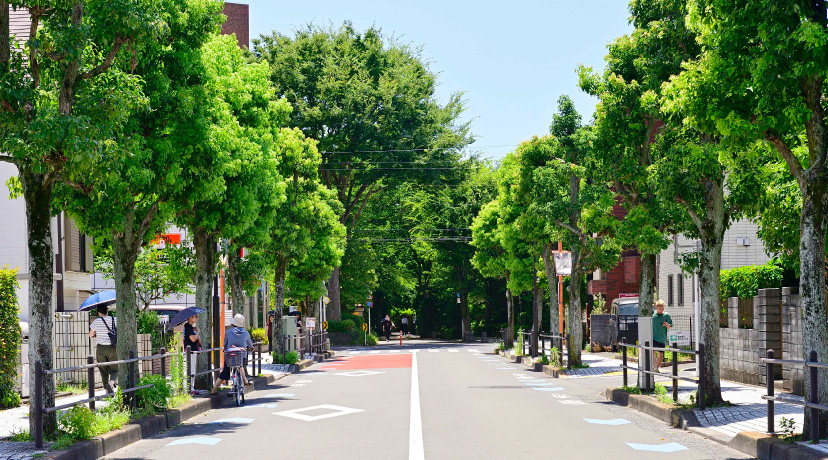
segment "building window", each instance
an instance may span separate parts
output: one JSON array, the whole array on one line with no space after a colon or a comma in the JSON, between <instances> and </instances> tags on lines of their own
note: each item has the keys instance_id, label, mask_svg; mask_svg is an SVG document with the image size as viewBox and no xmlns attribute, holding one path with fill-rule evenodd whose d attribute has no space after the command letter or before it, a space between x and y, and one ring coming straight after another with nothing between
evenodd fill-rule
<instances>
[{"instance_id":1,"label":"building window","mask_svg":"<svg viewBox=\"0 0 828 460\"><path fill-rule=\"evenodd\" d=\"M671 306L674 305L674 301L673 280L674 276L672 275L668 275L667 280L668 285L667 288L668 297L667 304Z\"/></svg>"},{"instance_id":2,"label":"building window","mask_svg":"<svg viewBox=\"0 0 828 460\"><path fill-rule=\"evenodd\" d=\"M676 279L677 283L677 300L678 300L677 304L680 306L684 306L684 284L683 282L684 278L682 274L679 274Z\"/></svg>"}]
</instances>

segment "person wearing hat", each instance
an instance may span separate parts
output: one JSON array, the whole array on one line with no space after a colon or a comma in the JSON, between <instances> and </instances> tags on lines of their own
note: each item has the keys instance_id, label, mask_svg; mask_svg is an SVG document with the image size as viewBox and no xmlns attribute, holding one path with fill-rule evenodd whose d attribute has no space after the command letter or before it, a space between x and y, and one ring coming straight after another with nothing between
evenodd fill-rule
<instances>
[{"instance_id":1,"label":"person wearing hat","mask_svg":"<svg viewBox=\"0 0 828 460\"><path fill-rule=\"evenodd\" d=\"M253 342L249 332L244 329L245 323L245 317L241 314L236 314L233 318L232 323L233 327L226 332L223 347L225 352L232 349L242 349L253 350ZM217 394L218 386L230 379L230 369L226 364L219 375L216 379L211 394ZM245 372L241 372L245 385L250 385L245 376Z\"/></svg>"}]
</instances>

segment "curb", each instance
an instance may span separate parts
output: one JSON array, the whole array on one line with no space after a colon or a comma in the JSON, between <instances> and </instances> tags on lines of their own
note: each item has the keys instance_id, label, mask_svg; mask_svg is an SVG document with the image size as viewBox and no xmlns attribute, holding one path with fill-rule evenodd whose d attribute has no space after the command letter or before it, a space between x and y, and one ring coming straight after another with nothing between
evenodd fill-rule
<instances>
[{"instance_id":1,"label":"curb","mask_svg":"<svg viewBox=\"0 0 828 460\"><path fill-rule=\"evenodd\" d=\"M232 404L232 400L228 399L224 393L204 398L198 398L182 406L131 422L120 429L109 432L89 440L79 441L66 450L52 452L45 454L44 458L56 460L94 460L114 452L132 443L155 435L161 432L174 427L195 416L211 410ZM253 391L262 390L284 377L288 374L275 375L270 374L252 378L253 386ZM292 372L296 373L315 363L309 359L301 361Z\"/></svg>"},{"instance_id":2,"label":"curb","mask_svg":"<svg viewBox=\"0 0 828 460\"><path fill-rule=\"evenodd\" d=\"M769 436L764 433L749 431L740 432L731 438L722 433L700 425L693 410L682 410L660 402L649 396L631 394L619 388L607 388L604 392L605 398L620 405L626 406L645 414L666 422L671 426L686 430L762 460L823 460L828 459L828 455L804 445L788 443L775 437Z\"/></svg>"}]
</instances>

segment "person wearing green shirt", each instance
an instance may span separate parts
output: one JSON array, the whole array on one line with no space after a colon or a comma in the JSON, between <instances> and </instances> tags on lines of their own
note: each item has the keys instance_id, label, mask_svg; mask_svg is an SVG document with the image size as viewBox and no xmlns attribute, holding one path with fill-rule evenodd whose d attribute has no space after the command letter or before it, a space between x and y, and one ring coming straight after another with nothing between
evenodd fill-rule
<instances>
[{"instance_id":1,"label":"person wearing green shirt","mask_svg":"<svg viewBox=\"0 0 828 460\"><path fill-rule=\"evenodd\" d=\"M655 304L655 312L653 316L652 326L653 330L653 346L657 348L666 348L668 334L668 330L672 327L673 323L669 313L665 313L665 302L662 300L658 300ZM657 371L662 364L664 353L663 351L655 351L655 370Z\"/></svg>"}]
</instances>

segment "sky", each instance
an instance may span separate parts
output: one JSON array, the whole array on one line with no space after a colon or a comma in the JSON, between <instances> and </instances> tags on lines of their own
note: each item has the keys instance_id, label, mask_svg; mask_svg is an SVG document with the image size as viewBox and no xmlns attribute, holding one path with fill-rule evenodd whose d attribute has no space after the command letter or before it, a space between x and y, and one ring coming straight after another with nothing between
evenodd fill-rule
<instances>
[{"instance_id":1,"label":"sky","mask_svg":"<svg viewBox=\"0 0 828 460\"><path fill-rule=\"evenodd\" d=\"M445 102L452 93L463 92L468 106L463 118L472 121L471 129L476 141L470 148L485 157L500 159L520 142L533 136L546 134L560 94L569 94L586 123L591 119L597 101L578 89L575 69L580 64L603 70L607 44L633 29L628 22L627 2L623 0L470 1L450 0L321 0L297 2L277 2L270 0L234 0L250 5L250 39L276 31L287 35L307 23L339 26L347 19L360 31L374 25L405 43L422 47L422 54L438 77L438 98Z\"/></svg>"}]
</instances>

